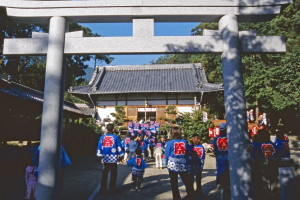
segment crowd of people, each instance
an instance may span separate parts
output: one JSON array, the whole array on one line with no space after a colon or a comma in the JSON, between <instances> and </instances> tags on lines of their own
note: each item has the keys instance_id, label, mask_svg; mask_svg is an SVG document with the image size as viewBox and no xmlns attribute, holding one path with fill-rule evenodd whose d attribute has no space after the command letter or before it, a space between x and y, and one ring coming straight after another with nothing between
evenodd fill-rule
<instances>
[{"instance_id":1,"label":"crowd of people","mask_svg":"<svg viewBox=\"0 0 300 200\"><path fill-rule=\"evenodd\" d=\"M143 130L137 129L133 132L129 132L121 142L116 135L112 136L108 133L100 138L98 149L99 153L103 161L106 169L109 163L113 162L116 168L119 161L128 162L127 165L132 166L132 186L131 191L140 191L144 173L147 166L145 162L155 154L156 165L157 169L163 169L164 158L169 173L173 199L181 199L180 193L178 187L178 176L180 176L186 188L187 195L188 199L203 198L201 186L202 172L204 164L206 151L200 140L200 136L195 132L190 139L190 145L183 137L182 131L178 126L171 129L171 136L169 140L163 137L155 137L151 134L146 134L148 130ZM258 131L251 135L250 140L250 152L251 158L257 159L284 158L290 158L288 142L288 137L278 127L276 134L276 138L274 142L270 142L270 134L263 126ZM213 138L213 150L216 161L217 174L216 175L217 190L223 190L224 197L230 197L229 166L228 158L227 127L227 123L222 123L218 128L219 134ZM116 172L112 172L109 192L113 194L115 190L115 182ZM106 194L106 182L101 187L100 193ZM105 174L109 172L104 168L102 182L107 180ZM114 142L106 137L117 139ZM196 177L196 188L193 187L194 183ZM120 160L114 155L119 155ZM106 153L111 150L112 154ZM106 160L108 156L111 160ZM113 155L115 159L111 159ZM102 147L105 143L105 148Z\"/></svg>"},{"instance_id":2,"label":"crowd of people","mask_svg":"<svg viewBox=\"0 0 300 200\"><path fill-rule=\"evenodd\" d=\"M270 140L270 134L268 130L267 130L262 126L257 132L257 133L252 136L250 144L250 152L251 158L255 158L253 159L260 158L268 159L275 158L290 158L289 141L289 139L287 135L286 136L279 126L276 130L276 136L274 142Z\"/></svg>"},{"instance_id":3,"label":"crowd of people","mask_svg":"<svg viewBox=\"0 0 300 200\"><path fill-rule=\"evenodd\" d=\"M277 127L276 132L276 136L274 142L270 140L270 133L266 126L259 126L259 128L255 127L249 130L249 136L250 140L249 143L249 147L250 155L251 159L279 159L290 158L289 141L288 136L284 132L281 127ZM219 131L219 134L213 138L213 149L216 160L217 175L216 180L218 190L223 190L224 199L230 199L230 181L229 172L228 151L227 134L226 130L227 124L223 123L218 127Z\"/></svg>"},{"instance_id":4,"label":"crowd of people","mask_svg":"<svg viewBox=\"0 0 300 200\"><path fill-rule=\"evenodd\" d=\"M201 183L202 176L202 172L206 155L206 149L201 143L200 136L196 133L191 136L189 143L183 137L182 130L178 127L173 127L169 139L165 137L155 137L156 126L152 132L147 128L143 129L135 124L129 124L135 126L132 131L130 130L122 141L118 135L114 134L114 124L107 124L106 128L107 132L99 138L97 150L97 156L99 156L103 165L100 194L107 194L107 189L108 175L110 172L109 188L108 193L112 195L116 193L116 185L118 164L121 163L131 166L132 182L131 191L141 191L141 187L148 159L155 159L157 169L163 169L164 164L168 168L173 198L174 200L181 199L178 184L178 176L180 176L185 186L188 200L203 199ZM276 130L276 137L274 143L270 139L270 133L262 126L256 131L250 135L250 154L252 159L290 158L289 145L289 140L279 126ZM223 123L218 127L219 135L214 134L212 145L214 155L216 159L216 164L217 172L216 176L217 190L223 190L224 199L229 199L230 193L227 133L226 129L228 124ZM27 166L25 175L27 186L27 192L26 199L34 199L36 192L38 164L39 152L39 147L33 158L34 165ZM62 146L61 163L63 167L72 163L71 162ZM196 188L194 188L194 182L196 178Z\"/></svg>"},{"instance_id":5,"label":"crowd of people","mask_svg":"<svg viewBox=\"0 0 300 200\"><path fill-rule=\"evenodd\" d=\"M109 194L115 194L116 190L116 185L117 169L118 163L127 163L128 166L132 166L132 182L133 180L131 191L140 191L144 173L147 166L147 160L155 157L156 165L157 169L163 169L163 164L165 163L169 173L173 199L181 199L178 187L178 176L180 176L186 188L188 199L202 198L201 181L202 173L205 157L205 150L201 143L199 134L194 134L191 138L191 146L182 136L182 130L177 127L172 128L170 140L163 137L155 137L151 134L146 134L147 130L142 133L137 128L135 132L128 132L125 138L122 140L117 136L112 133L114 128L113 124L108 124L106 128L108 132L99 139L98 150L97 154L101 159L104 164L104 168L102 172L102 179L101 183L100 194L106 194L107 190L107 175L110 171L110 183L108 191ZM197 188L195 190L193 185L195 177L196 177Z\"/></svg>"}]
</instances>

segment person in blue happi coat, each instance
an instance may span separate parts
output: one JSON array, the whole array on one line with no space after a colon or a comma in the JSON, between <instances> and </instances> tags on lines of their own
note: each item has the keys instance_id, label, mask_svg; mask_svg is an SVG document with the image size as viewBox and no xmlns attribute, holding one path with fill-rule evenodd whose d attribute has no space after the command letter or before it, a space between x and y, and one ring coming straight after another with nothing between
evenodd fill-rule
<instances>
[{"instance_id":1,"label":"person in blue happi coat","mask_svg":"<svg viewBox=\"0 0 300 200\"><path fill-rule=\"evenodd\" d=\"M178 127L173 127L171 131L171 139L167 144L165 148L165 155L167 164L167 168L169 172L170 179L172 192L173 200L181 200L180 191L179 193L178 184L178 175L180 176L186 188L186 189L188 200L194 200L195 198L194 190L193 188L193 184L191 180L192 175L188 174L187 171L186 164L187 166L187 142L186 140L182 138L182 133L180 128Z\"/></svg>"},{"instance_id":2,"label":"person in blue happi coat","mask_svg":"<svg viewBox=\"0 0 300 200\"><path fill-rule=\"evenodd\" d=\"M257 154L257 150L258 152L261 145L260 140L260 138L258 134L254 134L256 135L253 135L252 140L251 140L249 145L250 155L251 158L255 158Z\"/></svg>"},{"instance_id":3,"label":"person in blue happi coat","mask_svg":"<svg viewBox=\"0 0 300 200\"><path fill-rule=\"evenodd\" d=\"M146 153L147 149L147 143L145 142L143 137L138 137L138 147L136 148L141 149L142 153L142 158L144 159L148 158L146 157L147 155L147 151Z\"/></svg>"},{"instance_id":4,"label":"person in blue happi coat","mask_svg":"<svg viewBox=\"0 0 300 200\"><path fill-rule=\"evenodd\" d=\"M153 160L154 157L153 155L154 151L154 147L156 146L156 139L152 134L152 137L151 135L149 139L148 137L148 144L150 152L150 156Z\"/></svg>"},{"instance_id":5,"label":"person in blue happi coat","mask_svg":"<svg viewBox=\"0 0 300 200\"><path fill-rule=\"evenodd\" d=\"M133 182L131 191L140 191L141 189L141 184L143 180L143 176L146 168L148 167L145 162L142 158L142 153L141 149L136 149L135 151L136 155L137 156L127 161L127 165L130 166L132 166L132 180Z\"/></svg>"},{"instance_id":6,"label":"person in blue happi coat","mask_svg":"<svg viewBox=\"0 0 300 200\"><path fill-rule=\"evenodd\" d=\"M277 153L277 157L280 158L290 158L289 142L285 137L285 135L283 131L279 129L277 129L276 134L275 143L274 141L276 151Z\"/></svg>"},{"instance_id":7,"label":"person in blue happi coat","mask_svg":"<svg viewBox=\"0 0 300 200\"><path fill-rule=\"evenodd\" d=\"M230 186L229 171L228 152L227 131L226 132L227 124L223 123L219 125L220 131L220 135L216 137L215 138L213 142L214 149L214 153L216 157L216 165L217 171L216 178L217 190L222 190L224 195L224 199L230 199Z\"/></svg>"},{"instance_id":8,"label":"person in blue happi coat","mask_svg":"<svg viewBox=\"0 0 300 200\"><path fill-rule=\"evenodd\" d=\"M113 133L114 131L114 125L112 124L107 124L106 129L107 129L107 133L105 135L101 136L98 145L97 152L97 156L99 156L101 160L104 164L104 168L102 172L102 178L101 183L100 194L104 194L106 193L107 183L108 173L110 172L109 194L114 195L116 192L117 168L117 163L119 160L123 160L124 153L122 149L121 143L119 137Z\"/></svg>"},{"instance_id":9,"label":"person in blue happi coat","mask_svg":"<svg viewBox=\"0 0 300 200\"><path fill-rule=\"evenodd\" d=\"M254 153L253 158L258 159L270 159L277 158L278 156L278 154L276 150L275 145L270 139L270 132L265 129L261 129L259 130L258 131L258 136L259 140L258 144L254 146L253 151Z\"/></svg>"},{"instance_id":10,"label":"person in blue happi coat","mask_svg":"<svg viewBox=\"0 0 300 200\"><path fill-rule=\"evenodd\" d=\"M187 152L188 150L187 168L187 172L192 175L192 184L194 181L194 177L196 177L196 191L195 195L200 199L203 199L202 191L202 187L201 183L203 166L204 166L205 154L205 150L204 146L200 143L200 136L196 133L192 135L191 140L192 145L188 145Z\"/></svg>"}]
</instances>

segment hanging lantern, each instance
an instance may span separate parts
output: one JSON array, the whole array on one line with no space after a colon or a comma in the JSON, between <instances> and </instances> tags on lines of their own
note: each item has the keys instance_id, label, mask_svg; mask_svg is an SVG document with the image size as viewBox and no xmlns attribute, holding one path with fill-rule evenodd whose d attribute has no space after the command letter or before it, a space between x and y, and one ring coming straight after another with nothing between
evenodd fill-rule
<instances>
[{"instance_id":1,"label":"hanging lantern","mask_svg":"<svg viewBox=\"0 0 300 200\"><path fill-rule=\"evenodd\" d=\"M220 134L220 128L219 127L215 127L215 136L219 136Z\"/></svg>"},{"instance_id":2,"label":"hanging lantern","mask_svg":"<svg viewBox=\"0 0 300 200\"><path fill-rule=\"evenodd\" d=\"M209 128L209 137L214 137L213 130L212 128Z\"/></svg>"},{"instance_id":3,"label":"hanging lantern","mask_svg":"<svg viewBox=\"0 0 300 200\"><path fill-rule=\"evenodd\" d=\"M257 134L257 130L258 131L256 126L253 126L252 129L253 135Z\"/></svg>"}]
</instances>

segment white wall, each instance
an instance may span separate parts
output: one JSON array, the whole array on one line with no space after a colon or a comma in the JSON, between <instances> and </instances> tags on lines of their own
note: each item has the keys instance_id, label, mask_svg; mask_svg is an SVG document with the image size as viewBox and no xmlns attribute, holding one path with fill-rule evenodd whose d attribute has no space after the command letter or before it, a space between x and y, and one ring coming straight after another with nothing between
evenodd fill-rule
<instances>
[{"instance_id":1,"label":"white wall","mask_svg":"<svg viewBox=\"0 0 300 200\"><path fill-rule=\"evenodd\" d=\"M98 108L97 119L99 119L100 123L104 118L106 118L107 115L109 115L109 117L112 121L115 120L115 116L114 118L111 114L110 116L110 113L115 113L115 108L113 107L111 108Z\"/></svg>"},{"instance_id":2,"label":"white wall","mask_svg":"<svg viewBox=\"0 0 300 200\"><path fill-rule=\"evenodd\" d=\"M192 112L192 107L182 107L178 106L178 112Z\"/></svg>"}]
</instances>

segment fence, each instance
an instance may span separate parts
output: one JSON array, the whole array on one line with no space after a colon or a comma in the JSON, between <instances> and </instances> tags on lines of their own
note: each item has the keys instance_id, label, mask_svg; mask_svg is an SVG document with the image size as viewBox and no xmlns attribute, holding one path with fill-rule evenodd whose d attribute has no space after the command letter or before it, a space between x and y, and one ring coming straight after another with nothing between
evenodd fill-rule
<instances>
[{"instance_id":1,"label":"fence","mask_svg":"<svg viewBox=\"0 0 300 200\"><path fill-rule=\"evenodd\" d=\"M63 145L70 156L85 155L95 155L96 151L97 142L98 142L99 135L95 133L92 129L87 127L82 124L63 124L63 128L62 141ZM33 119L16 118L12 118L2 119L1 122L0 136L0 140L5 141L40 141L41 120Z\"/></svg>"}]
</instances>

